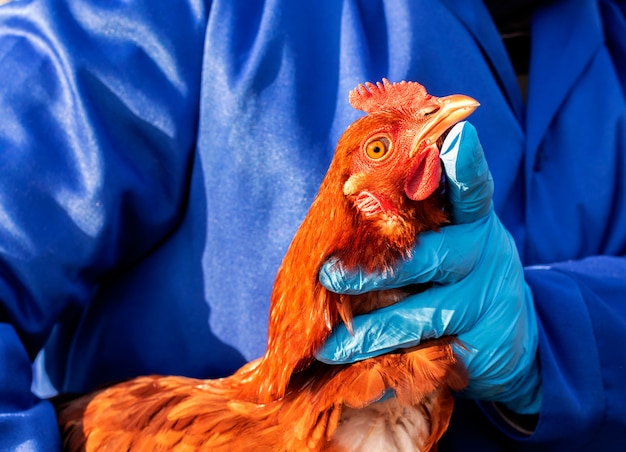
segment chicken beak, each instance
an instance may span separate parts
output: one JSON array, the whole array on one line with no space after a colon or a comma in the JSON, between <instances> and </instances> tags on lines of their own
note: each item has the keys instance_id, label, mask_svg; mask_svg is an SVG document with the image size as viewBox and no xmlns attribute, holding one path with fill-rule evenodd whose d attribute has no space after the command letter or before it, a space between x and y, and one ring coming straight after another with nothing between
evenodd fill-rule
<instances>
[{"instance_id":1,"label":"chicken beak","mask_svg":"<svg viewBox=\"0 0 626 452\"><path fill-rule=\"evenodd\" d=\"M443 133L456 123L468 117L480 104L474 99L468 96L457 94L439 98L437 103L440 108L429 115L428 119L415 139L414 144L410 152L410 157L413 157L420 147L421 143L427 140L427 145L436 142Z\"/></svg>"}]
</instances>

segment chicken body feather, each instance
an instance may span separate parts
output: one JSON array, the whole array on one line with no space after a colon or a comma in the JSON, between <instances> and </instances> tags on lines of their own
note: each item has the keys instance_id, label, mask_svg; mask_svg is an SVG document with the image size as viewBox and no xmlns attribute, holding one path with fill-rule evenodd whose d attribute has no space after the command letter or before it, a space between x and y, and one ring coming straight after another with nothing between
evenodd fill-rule
<instances>
[{"instance_id":1,"label":"chicken body feather","mask_svg":"<svg viewBox=\"0 0 626 452\"><path fill-rule=\"evenodd\" d=\"M326 450L331 451L370 450L428 450L445 430L452 408L451 389L462 389L465 384L464 374L453 356L451 337L415 348L366 360L350 365L329 366L316 362L305 371L294 376L285 396L268 403L257 403L239 399L239 381L232 377L205 381L176 376L153 376L139 377L103 390L66 406L60 414L60 421L64 427L65 447L75 450L134 450L177 451L206 449L217 451L247 450L254 444L255 450L270 451ZM379 402L389 388L396 396Z\"/></svg>"},{"instance_id":2,"label":"chicken body feather","mask_svg":"<svg viewBox=\"0 0 626 452\"><path fill-rule=\"evenodd\" d=\"M207 381L173 376L143 376L58 404L57 409L65 450L245 450L250 449L280 451L313 450L429 450L445 431L453 408L451 391L462 389L466 383L465 372L453 353L454 338L444 338L349 365L328 365L314 360L315 353L341 320L350 327L352 316L400 301L408 292L402 289L350 296L330 292L319 283L318 274L323 263L333 257L349 270L358 266L367 271L389 271L396 260L408 257L420 232L437 229L448 221L440 169L433 169L432 154L443 131L476 109L477 102L463 96L432 98L417 82L394 84L361 85L350 95L352 105L369 113L349 126L338 143L335 155L317 196L293 240L278 271L271 300L266 354L229 377ZM392 389L394 396L383 400L385 394Z\"/></svg>"}]
</instances>

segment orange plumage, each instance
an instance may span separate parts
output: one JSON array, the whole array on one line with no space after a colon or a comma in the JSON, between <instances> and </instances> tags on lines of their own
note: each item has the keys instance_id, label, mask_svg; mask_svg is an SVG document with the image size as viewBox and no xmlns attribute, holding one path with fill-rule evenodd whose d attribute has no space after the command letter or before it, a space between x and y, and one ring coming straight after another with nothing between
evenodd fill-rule
<instances>
[{"instance_id":1,"label":"orange plumage","mask_svg":"<svg viewBox=\"0 0 626 452\"><path fill-rule=\"evenodd\" d=\"M383 79L383 83L361 85L350 94L351 105L368 113L348 127L338 143L333 161L306 218L296 234L278 272L271 299L267 349L265 355L225 379L203 380L169 376L142 376L58 405L57 409L65 450L248 450L288 451L311 450L430 450L447 427L453 403L450 391L463 389L467 379L451 348L455 338L445 338L349 365L327 365L314 360L315 351L325 342L333 327L343 320L350 329L352 316L400 301L410 290L399 289L356 296L339 295L325 289L318 281L319 268L330 258L337 258L347 270L359 266L368 271L388 270L395 261L409 256L420 231L435 230L447 222L438 152L444 132L455 123L469 115L478 105L473 99L460 95L438 98L428 95L422 86L413 82L392 84ZM391 388L396 396L380 399Z\"/></svg>"}]
</instances>

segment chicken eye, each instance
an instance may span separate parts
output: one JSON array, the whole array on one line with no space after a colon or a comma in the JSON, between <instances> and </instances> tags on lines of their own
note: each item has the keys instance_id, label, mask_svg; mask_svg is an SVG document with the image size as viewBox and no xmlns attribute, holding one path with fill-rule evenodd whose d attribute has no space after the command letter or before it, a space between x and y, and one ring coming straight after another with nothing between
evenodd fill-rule
<instances>
[{"instance_id":1,"label":"chicken eye","mask_svg":"<svg viewBox=\"0 0 626 452\"><path fill-rule=\"evenodd\" d=\"M390 145L390 141L385 137L378 137L367 143L365 150L368 157L374 160L380 159L388 153Z\"/></svg>"}]
</instances>

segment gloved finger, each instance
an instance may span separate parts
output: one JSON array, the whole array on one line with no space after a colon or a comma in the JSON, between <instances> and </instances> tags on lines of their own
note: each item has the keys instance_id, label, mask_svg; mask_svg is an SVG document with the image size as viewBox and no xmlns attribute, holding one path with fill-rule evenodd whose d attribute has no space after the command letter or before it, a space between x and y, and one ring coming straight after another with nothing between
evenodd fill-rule
<instances>
[{"instance_id":1,"label":"gloved finger","mask_svg":"<svg viewBox=\"0 0 626 452\"><path fill-rule=\"evenodd\" d=\"M474 244L480 243L498 221L493 211L489 215L473 223L447 226L440 231L421 233L410 259L400 262L391 270L381 273L368 274L359 269L348 271L335 259L328 260L319 271L319 279L323 286L334 292L348 294L357 294L374 290L389 289L414 284L433 282L440 284L450 284L462 279L473 269L482 249ZM472 237L472 241L468 245L468 237Z\"/></svg>"},{"instance_id":2,"label":"gloved finger","mask_svg":"<svg viewBox=\"0 0 626 452\"><path fill-rule=\"evenodd\" d=\"M467 322L471 324L474 320L475 314L466 312L467 301L462 297L463 303L445 307L445 300L458 299L462 287L451 286L435 286L419 294L413 295L395 305L379 309L367 314L356 316L352 322L353 334L342 324L338 325L322 347L315 355L318 360L331 364L341 364L350 363L380 355L397 349L415 346L425 339L431 339L464 331L461 322Z\"/></svg>"},{"instance_id":3,"label":"gloved finger","mask_svg":"<svg viewBox=\"0 0 626 452\"><path fill-rule=\"evenodd\" d=\"M492 208L493 182L475 127L470 123L465 121L457 124L452 128L444 141L440 155L447 177L446 191L452 207L452 222L456 224L468 223L484 217Z\"/></svg>"}]
</instances>

